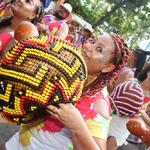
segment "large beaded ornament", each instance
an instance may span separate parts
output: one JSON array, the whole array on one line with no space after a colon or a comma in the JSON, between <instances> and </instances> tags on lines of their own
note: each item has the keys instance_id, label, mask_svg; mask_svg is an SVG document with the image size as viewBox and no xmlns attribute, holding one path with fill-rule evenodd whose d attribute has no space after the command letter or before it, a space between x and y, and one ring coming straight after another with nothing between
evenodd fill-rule
<instances>
[{"instance_id":1,"label":"large beaded ornament","mask_svg":"<svg viewBox=\"0 0 150 150\"><path fill-rule=\"evenodd\" d=\"M80 98L82 91L83 86L87 76L86 66L81 54L81 51L74 48L67 42L56 37L50 36L43 36L36 38L31 38L18 43L11 48L2 61L0 68L0 112L3 118L7 120L8 122L18 124L24 124L33 122L39 119L39 114L43 112L48 105L58 105L58 103L72 103Z\"/></svg>"}]
</instances>

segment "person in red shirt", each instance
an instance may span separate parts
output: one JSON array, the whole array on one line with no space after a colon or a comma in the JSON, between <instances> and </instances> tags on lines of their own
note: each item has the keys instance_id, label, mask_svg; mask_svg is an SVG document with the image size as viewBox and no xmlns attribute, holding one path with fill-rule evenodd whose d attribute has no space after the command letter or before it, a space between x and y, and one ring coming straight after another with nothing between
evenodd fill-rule
<instances>
[{"instance_id":1,"label":"person in red shirt","mask_svg":"<svg viewBox=\"0 0 150 150\"><path fill-rule=\"evenodd\" d=\"M37 28L38 26L38 30L43 34L48 35L55 35L61 38L65 39L67 37L69 30L69 28L67 23L67 19L70 15L71 17L72 7L69 3L63 3L65 4L60 4L57 8L53 15L49 14L48 14L44 16L43 17L41 23L38 23Z\"/></svg>"}]
</instances>

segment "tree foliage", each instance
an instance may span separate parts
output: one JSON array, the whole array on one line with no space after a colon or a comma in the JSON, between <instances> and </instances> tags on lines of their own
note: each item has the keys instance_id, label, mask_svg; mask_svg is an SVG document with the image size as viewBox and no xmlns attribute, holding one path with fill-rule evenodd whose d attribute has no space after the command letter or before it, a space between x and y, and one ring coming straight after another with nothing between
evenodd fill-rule
<instances>
[{"instance_id":1,"label":"tree foliage","mask_svg":"<svg viewBox=\"0 0 150 150\"><path fill-rule=\"evenodd\" d=\"M135 48L137 46L138 42L144 39L149 39L150 37L150 4L149 0L80 0L72 1L66 0L66 2L68 2L72 4L74 12L85 20L92 24L95 29L95 31L106 32L113 32L118 33L125 37L128 41L130 41L131 48Z\"/></svg>"}]
</instances>

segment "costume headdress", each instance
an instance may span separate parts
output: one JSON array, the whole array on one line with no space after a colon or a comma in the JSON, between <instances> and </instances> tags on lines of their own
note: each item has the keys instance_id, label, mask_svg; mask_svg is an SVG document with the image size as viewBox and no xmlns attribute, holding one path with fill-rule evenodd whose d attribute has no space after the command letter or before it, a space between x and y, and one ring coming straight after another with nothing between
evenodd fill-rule
<instances>
[{"instance_id":1,"label":"costume headdress","mask_svg":"<svg viewBox=\"0 0 150 150\"><path fill-rule=\"evenodd\" d=\"M13 46L6 55L2 62L0 69L0 111L2 116L10 122L18 124L25 123L29 123L37 120L38 117L36 115L48 105L56 105L59 103L72 103L80 98L82 91L83 85L86 79L87 73L85 64L80 51L76 49L71 46L67 42L52 36L44 36L37 38L31 38L23 41Z\"/></svg>"}]
</instances>

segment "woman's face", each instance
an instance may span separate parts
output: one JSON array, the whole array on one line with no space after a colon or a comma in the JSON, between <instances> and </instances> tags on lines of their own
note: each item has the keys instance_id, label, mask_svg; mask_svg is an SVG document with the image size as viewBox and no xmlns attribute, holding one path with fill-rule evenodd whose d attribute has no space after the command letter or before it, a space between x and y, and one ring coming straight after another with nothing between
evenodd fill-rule
<instances>
[{"instance_id":1,"label":"woman's face","mask_svg":"<svg viewBox=\"0 0 150 150\"><path fill-rule=\"evenodd\" d=\"M79 25L77 23L71 22L69 25L69 31L73 33L75 33L77 30Z\"/></svg>"},{"instance_id":2,"label":"woman's face","mask_svg":"<svg viewBox=\"0 0 150 150\"><path fill-rule=\"evenodd\" d=\"M13 15L16 17L20 18L25 19L33 20L36 16L36 8L40 6L41 4L40 0L16 0L16 1L12 6Z\"/></svg>"},{"instance_id":3,"label":"woman's face","mask_svg":"<svg viewBox=\"0 0 150 150\"><path fill-rule=\"evenodd\" d=\"M58 9L57 10L54 15L57 16L55 17L61 20L66 19L69 15L68 9L67 11L63 6L60 5Z\"/></svg>"},{"instance_id":4,"label":"woman's face","mask_svg":"<svg viewBox=\"0 0 150 150\"><path fill-rule=\"evenodd\" d=\"M125 66L132 68L134 68L136 63L136 57L134 53L132 53L129 57L127 61L127 65Z\"/></svg>"},{"instance_id":5,"label":"woman's face","mask_svg":"<svg viewBox=\"0 0 150 150\"><path fill-rule=\"evenodd\" d=\"M115 49L115 45L113 40L109 34L104 35L98 36L94 44L87 43L87 44L83 46L83 56L87 65L89 75L98 75L102 70L107 68L109 64L113 64L110 62L113 60Z\"/></svg>"}]
</instances>

